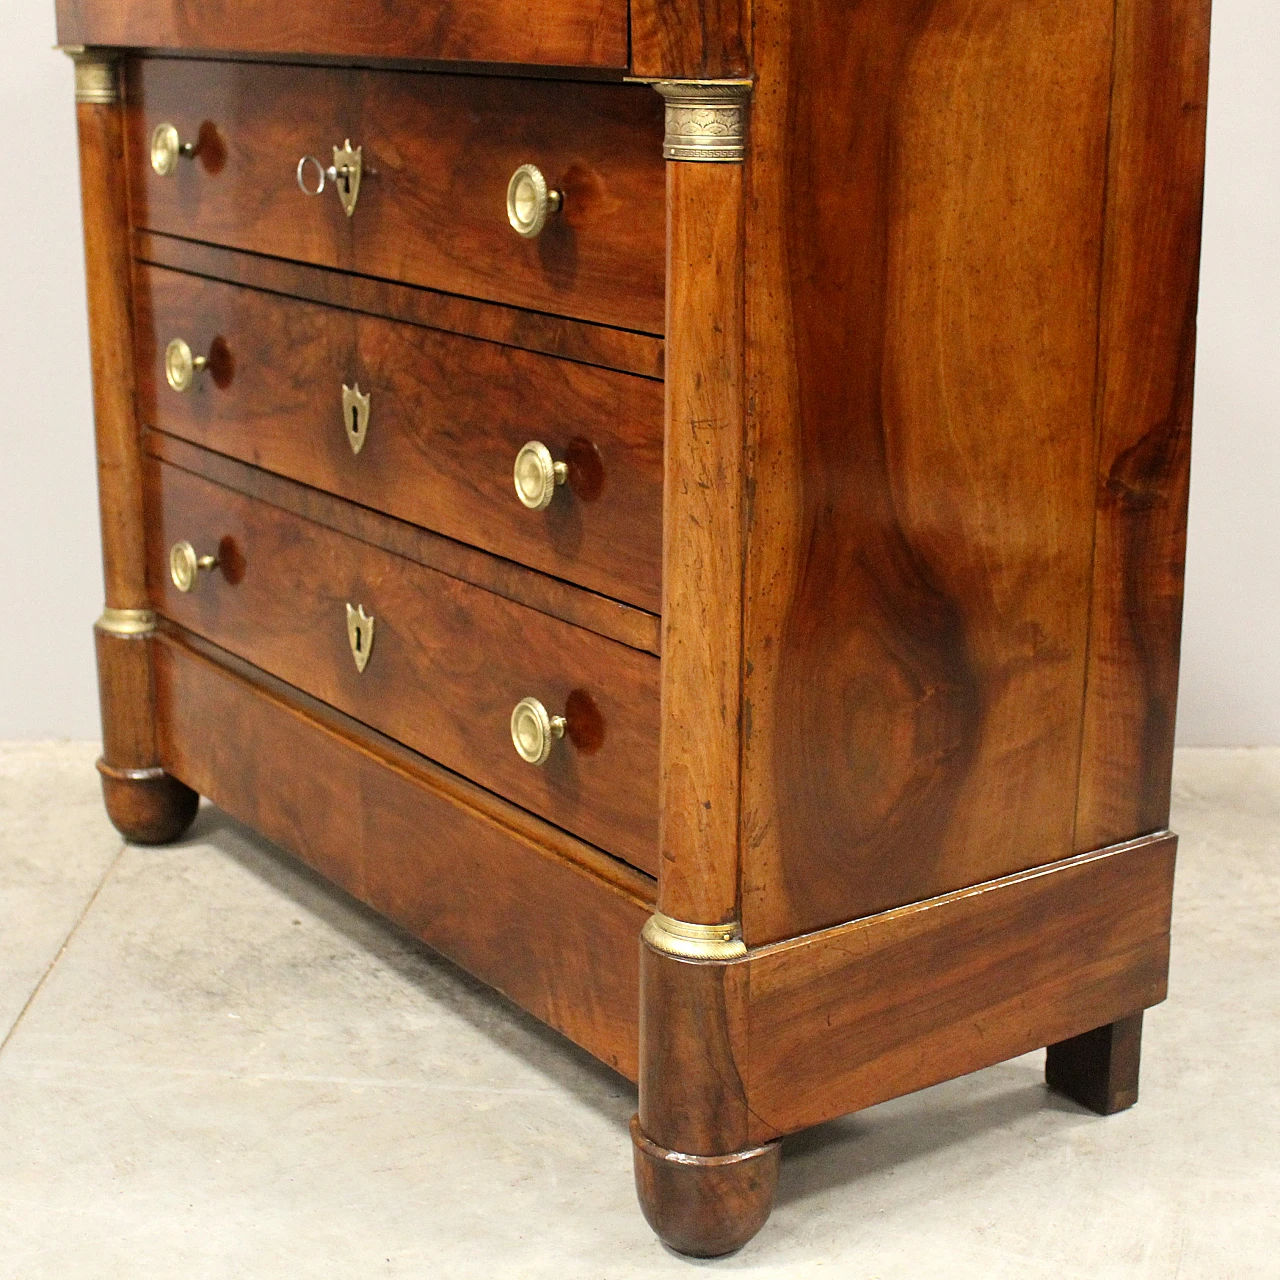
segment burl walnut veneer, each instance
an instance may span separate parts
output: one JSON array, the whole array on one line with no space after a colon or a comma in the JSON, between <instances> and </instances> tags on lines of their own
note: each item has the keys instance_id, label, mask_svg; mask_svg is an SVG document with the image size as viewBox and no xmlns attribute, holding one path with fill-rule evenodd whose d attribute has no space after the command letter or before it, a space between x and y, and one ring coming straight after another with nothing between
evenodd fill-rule
<instances>
[{"instance_id":1,"label":"burl walnut veneer","mask_svg":"<svg viewBox=\"0 0 1280 1280\"><path fill-rule=\"evenodd\" d=\"M75 56L107 606L97 628L107 809L131 841L179 838L205 794L640 1084L632 1135L638 1196L653 1228L676 1250L711 1257L741 1247L769 1216L783 1135L1044 1046L1048 1084L1104 1115L1135 1103L1143 1011L1165 998L1175 842L1167 827L1182 590L1207 70L1209 0L530 0L203 0L58 0L60 37Z\"/></svg>"}]
</instances>

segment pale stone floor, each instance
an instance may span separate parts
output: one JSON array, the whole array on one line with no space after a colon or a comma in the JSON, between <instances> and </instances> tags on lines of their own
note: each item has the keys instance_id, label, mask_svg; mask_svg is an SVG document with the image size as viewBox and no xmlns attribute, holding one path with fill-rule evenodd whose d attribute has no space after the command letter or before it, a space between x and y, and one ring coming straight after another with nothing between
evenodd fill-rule
<instances>
[{"instance_id":1,"label":"pale stone floor","mask_svg":"<svg viewBox=\"0 0 1280 1280\"><path fill-rule=\"evenodd\" d=\"M1106 1121L1044 1091L1040 1053L813 1130L787 1143L777 1210L762 1234L737 1256L709 1264L683 1261L656 1244L634 1205L626 1124L636 1105L631 1086L213 809L204 809L189 840L166 850L122 848L99 807L91 744L8 745L0 753L0 1278L108 1280L517 1276L619 1280L714 1269L731 1276L902 1278L1217 1278L1280 1277L1280 838L1280 752L1186 751L1179 759L1173 825L1182 833L1170 1001L1147 1015L1141 1103Z\"/></svg>"}]
</instances>

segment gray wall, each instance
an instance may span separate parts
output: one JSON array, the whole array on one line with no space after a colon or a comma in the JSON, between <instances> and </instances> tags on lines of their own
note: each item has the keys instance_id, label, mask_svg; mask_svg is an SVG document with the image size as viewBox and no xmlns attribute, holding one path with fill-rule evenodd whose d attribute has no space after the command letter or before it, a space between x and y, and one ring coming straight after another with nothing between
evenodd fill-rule
<instances>
[{"instance_id":1,"label":"gray wall","mask_svg":"<svg viewBox=\"0 0 1280 1280\"><path fill-rule=\"evenodd\" d=\"M1277 353L1280 323L1280 14L1272 0L1218 0L1215 18L1195 446L1179 735L1186 745L1280 745L1280 665L1274 656L1280 625L1280 440L1275 430L1280 387ZM0 342L6 375L0 449L0 596L6 615L0 672L0 738L93 737L98 733L90 627L103 598L98 557L70 63L50 50L55 38L51 0L0 0L0 117L9 123L7 159L22 162L20 181L8 183L0 214L3 289L0 293Z\"/></svg>"}]
</instances>

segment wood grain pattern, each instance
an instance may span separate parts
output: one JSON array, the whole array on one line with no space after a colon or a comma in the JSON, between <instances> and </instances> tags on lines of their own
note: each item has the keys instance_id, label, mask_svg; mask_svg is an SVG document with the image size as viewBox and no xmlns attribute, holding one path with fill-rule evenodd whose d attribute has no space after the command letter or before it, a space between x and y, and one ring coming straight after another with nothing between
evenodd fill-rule
<instances>
[{"instance_id":1,"label":"wood grain pattern","mask_svg":"<svg viewBox=\"0 0 1280 1280\"><path fill-rule=\"evenodd\" d=\"M120 178L125 152L123 112L118 104L78 103L76 109L78 134L94 418L106 605L121 609L144 609L147 602L140 451L134 411L133 322L127 188Z\"/></svg>"},{"instance_id":2,"label":"wood grain pattern","mask_svg":"<svg viewBox=\"0 0 1280 1280\"><path fill-rule=\"evenodd\" d=\"M154 708L153 665L153 635L121 636L98 627L94 631L103 736L102 756L97 763L105 807L114 826L131 844L166 844L182 837L198 811L199 795L160 768Z\"/></svg>"},{"instance_id":3,"label":"wood grain pattern","mask_svg":"<svg viewBox=\"0 0 1280 1280\"><path fill-rule=\"evenodd\" d=\"M127 188L121 179L124 151L124 114L120 104L78 102L77 116L92 385L106 607L133 611L147 608L142 456L134 410L133 325ZM104 742L98 767L107 814L126 839L138 843L163 843L180 837L195 815L199 797L159 768L152 697L151 646L149 638L110 634L96 627L95 647ZM118 83L119 67L108 54L100 60Z\"/></svg>"},{"instance_id":4,"label":"wood grain pattern","mask_svg":"<svg viewBox=\"0 0 1280 1280\"><path fill-rule=\"evenodd\" d=\"M656 95L642 87L256 64L144 59L131 63L128 164L137 227L653 334L662 334L664 293L663 244L662 108ZM354 217L347 218L335 193L309 199L297 187L294 168L306 153L330 159L345 138L362 147L366 171ZM517 166L534 162L564 195L564 207L536 240L521 239L506 221L506 186ZM175 125L183 137L211 139L169 178L156 177L148 161L151 132L163 120Z\"/></svg>"},{"instance_id":5,"label":"wood grain pattern","mask_svg":"<svg viewBox=\"0 0 1280 1280\"><path fill-rule=\"evenodd\" d=\"M1094 389L1113 0L962 6L943 0L867 0L834 22L828 9L764 0L754 7L757 77L748 168L747 389L751 500L748 516L742 915L748 942L765 942L991 878L1072 852L1092 547Z\"/></svg>"},{"instance_id":6,"label":"wood grain pattern","mask_svg":"<svg viewBox=\"0 0 1280 1280\"><path fill-rule=\"evenodd\" d=\"M686 79L738 78L748 74L751 63L751 5L749 0L631 0L632 71L635 76Z\"/></svg>"},{"instance_id":7,"label":"wood grain pattern","mask_svg":"<svg viewBox=\"0 0 1280 1280\"><path fill-rule=\"evenodd\" d=\"M1175 840L1166 834L1062 862L759 951L740 963L749 965L749 1038L746 1061L752 1139L761 1142L1066 1039L1165 999Z\"/></svg>"},{"instance_id":8,"label":"wood grain pattern","mask_svg":"<svg viewBox=\"0 0 1280 1280\"><path fill-rule=\"evenodd\" d=\"M628 12L625 0L537 0L516 7L498 0L310 0L306 5L287 5L274 0L202 0L197 6L172 0L57 0L58 38L61 44L352 57L459 60L578 67L625 68L628 54Z\"/></svg>"},{"instance_id":9,"label":"wood grain pattern","mask_svg":"<svg viewBox=\"0 0 1280 1280\"><path fill-rule=\"evenodd\" d=\"M1210 16L1209 0L1128 0L1119 7L1098 407L1097 524L1083 746L1075 847L1083 850L1166 825L1169 813L1180 642L1194 372Z\"/></svg>"},{"instance_id":10,"label":"wood grain pattern","mask_svg":"<svg viewBox=\"0 0 1280 1280\"><path fill-rule=\"evenodd\" d=\"M664 375L663 342L662 338L456 296L396 282L379 280L140 230L134 233L134 255L142 262L365 313L657 379Z\"/></svg>"},{"instance_id":11,"label":"wood grain pattern","mask_svg":"<svg viewBox=\"0 0 1280 1280\"><path fill-rule=\"evenodd\" d=\"M686 960L657 952L642 941L640 965L640 1073L639 1126L647 1138L660 1146L691 1156L714 1156L740 1151L751 1146L747 1082L740 1064L747 1062L748 970L746 965Z\"/></svg>"},{"instance_id":12,"label":"wood grain pattern","mask_svg":"<svg viewBox=\"0 0 1280 1280\"><path fill-rule=\"evenodd\" d=\"M703 924L735 920L738 914L739 757L741 750L743 428L742 411L742 168L736 164L673 163L668 166L669 324L666 389L661 772L661 909L672 918Z\"/></svg>"},{"instance_id":13,"label":"wood grain pattern","mask_svg":"<svg viewBox=\"0 0 1280 1280\"><path fill-rule=\"evenodd\" d=\"M780 1165L780 1145L774 1144L721 1156L693 1156L663 1148L647 1139L636 1116L631 1124L637 1194L648 1224L669 1248L693 1257L720 1257L742 1248L767 1222L777 1185Z\"/></svg>"},{"instance_id":14,"label":"wood grain pattern","mask_svg":"<svg viewBox=\"0 0 1280 1280\"><path fill-rule=\"evenodd\" d=\"M556 830L303 696L228 660L212 661L211 651L171 631L158 645L157 684L164 764L233 815L278 842L348 892L387 916L631 1079L637 1074L637 936L652 902L653 883Z\"/></svg>"},{"instance_id":15,"label":"wood grain pattern","mask_svg":"<svg viewBox=\"0 0 1280 1280\"><path fill-rule=\"evenodd\" d=\"M138 406L143 423L654 612L661 607L662 472L662 388L657 382L152 268L140 271L137 296ZM570 468L546 511L529 511L515 494L511 470L518 451L536 438ZM183 394L169 388L164 373L165 345L179 335L196 351L215 353L210 372ZM370 425L360 454L352 454L343 419L343 385L358 386L371 397Z\"/></svg>"},{"instance_id":16,"label":"wood grain pattern","mask_svg":"<svg viewBox=\"0 0 1280 1280\"><path fill-rule=\"evenodd\" d=\"M154 524L148 550L154 608L172 620L336 708L651 873L656 870L658 660L165 465L153 463L146 475ZM527 695L568 718L566 734L542 768L525 763L512 746L509 727L512 710ZM190 594L179 593L168 577L169 547L183 538L221 562ZM367 670L358 672L348 645L346 604L363 606L377 621Z\"/></svg>"},{"instance_id":17,"label":"wood grain pattern","mask_svg":"<svg viewBox=\"0 0 1280 1280\"><path fill-rule=\"evenodd\" d=\"M424 530L167 435L149 432L144 445L151 456L355 538L578 627L655 655L660 652L659 618Z\"/></svg>"}]
</instances>

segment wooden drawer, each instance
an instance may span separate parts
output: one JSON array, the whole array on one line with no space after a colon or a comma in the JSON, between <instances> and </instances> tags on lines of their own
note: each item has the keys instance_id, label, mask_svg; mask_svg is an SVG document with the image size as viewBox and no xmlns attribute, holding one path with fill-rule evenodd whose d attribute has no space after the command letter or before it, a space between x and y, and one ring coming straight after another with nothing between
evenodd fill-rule
<instances>
[{"instance_id":1,"label":"wooden drawer","mask_svg":"<svg viewBox=\"0 0 1280 1280\"><path fill-rule=\"evenodd\" d=\"M533 5L515 5L503 0L310 0L304 5L284 6L276 0L202 0L198 5L171 0L57 0L59 42L64 45L221 51L231 49L254 53L472 61L571 67L625 68L628 54L628 6L625 0L563 0Z\"/></svg>"},{"instance_id":2,"label":"wooden drawer","mask_svg":"<svg viewBox=\"0 0 1280 1280\"><path fill-rule=\"evenodd\" d=\"M139 269L137 323L140 416L145 424L345 497L656 613L660 607L662 476L662 386L661 382L155 268ZM567 478L545 510L530 510L517 499L511 471L519 449L534 437L568 465ZM180 394L165 382L165 348L179 336L196 352L213 352L211 369ZM371 397L368 424L358 454L353 451L344 419L343 386L356 387Z\"/></svg>"},{"instance_id":3,"label":"wooden drawer","mask_svg":"<svg viewBox=\"0 0 1280 1280\"><path fill-rule=\"evenodd\" d=\"M188 629L474 781L650 873L656 873L659 660L172 467L153 462L147 468L148 505L152 513L147 572L156 610ZM527 764L515 751L510 734L511 712L519 700L532 696L568 720L566 732L543 766ZM169 547L182 539L220 560L187 595L176 590L169 575ZM375 618L366 669L358 672L348 640L348 603Z\"/></svg>"},{"instance_id":4,"label":"wooden drawer","mask_svg":"<svg viewBox=\"0 0 1280 1280\"><path fill-rule=\"evenodd\" d=\"M664 321L665 183L659 96L642 86L187 60L143 59L131 64L128 163L134 224L147 229L660 335ZM563 208L534 240L513 231L506 213L506 188L515 169L532 162L564 196ZM363 175L353 216L347 217L333 184L321 196L304 196L295 177L300 158L312 154L328 165L346 139L362 149ZM152 131L167 122L198 149L161 177L151 164Z\"/></svg>"}]
</instances>

